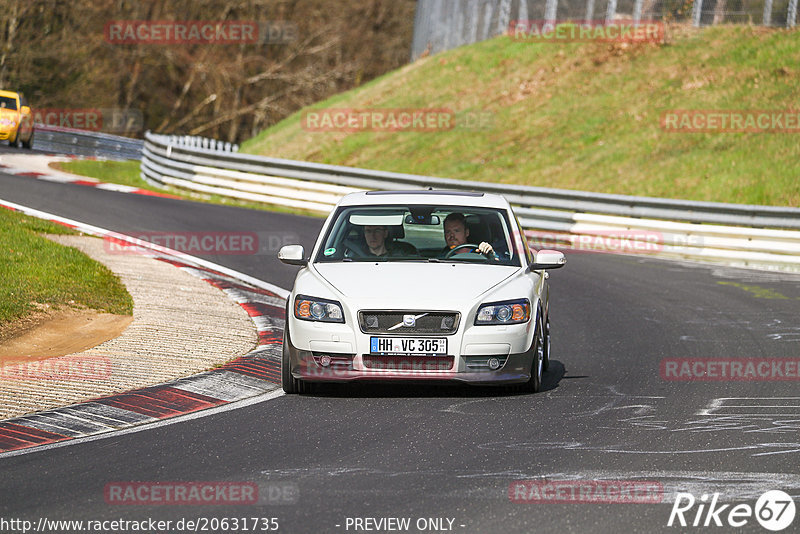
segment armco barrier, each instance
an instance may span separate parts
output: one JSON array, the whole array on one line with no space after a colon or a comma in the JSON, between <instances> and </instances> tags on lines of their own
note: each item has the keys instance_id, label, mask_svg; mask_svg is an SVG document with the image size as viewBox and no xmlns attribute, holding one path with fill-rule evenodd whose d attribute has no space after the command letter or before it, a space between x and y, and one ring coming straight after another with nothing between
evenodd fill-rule
<instances>
[{"instance_id":1,"label":"armco barrier","mask_svg":"<svg viewBox=\"0 0 800 534\"><path fill-rule=\"evenodd\" d=\"M800 208L729 204L606 194L538 187L489 183L405 174L241 154L218 144L147 132L142 153L141 177L152 184L326 213L346 193L359 190L416 190L428 188L477 191L501 194L511 202L533 245L545 244L543 237L562 245L573 241L575 235L592 235L604 238L619 235L629 240L640 234L658 245L657 255L782 270L800 270Z\"/></svg>"},{"instance_id":2,"label":"armco barrier","mask_svg":"<svg viewBox=\"0 0 800 534\"><path fill-rule=\"evenodd\" d=\"M64 154L99 157L110 159L140 159L143 145L142 140L104 133L36 124L34 134L33 149Z\"/></svg>"}]
</instances>

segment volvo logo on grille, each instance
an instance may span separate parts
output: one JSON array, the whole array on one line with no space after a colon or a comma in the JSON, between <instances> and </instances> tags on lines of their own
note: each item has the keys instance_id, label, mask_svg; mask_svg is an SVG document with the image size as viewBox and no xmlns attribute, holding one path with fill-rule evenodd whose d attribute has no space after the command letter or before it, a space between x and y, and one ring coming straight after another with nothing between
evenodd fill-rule
<instances>
[{"instance_id":1,"label":"volvo logo on grille","mask_svg":"<svg viewBox=\"0 0 800 534\"><path fill-rule=\"evenodd\" d=\"M414 328L416 325L416 320L426 316L428 312L417 315L409 314L404 314L403 317L402 322L399 322L386 330L391 331L404 327Z\"/></svg>"}]
</instances>

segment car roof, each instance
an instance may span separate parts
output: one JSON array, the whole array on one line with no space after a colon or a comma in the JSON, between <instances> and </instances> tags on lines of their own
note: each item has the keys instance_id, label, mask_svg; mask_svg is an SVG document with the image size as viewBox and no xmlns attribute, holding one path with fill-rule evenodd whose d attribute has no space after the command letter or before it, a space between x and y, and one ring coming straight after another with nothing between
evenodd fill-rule
<instances>
[{"instance_id":1,"label":"car roof","mask_svg":"<svg viewBox=\"0 0 800 534\"><path fill-rule=\"evenodd\" d=\"M19 96L19 93L17 92L4 90L0 90L0 96L5 96L14 98Z\"/></svg>"},{"instance_id":2,"label":"car roof","mask_svg":"<svg viewBox=\"0 0 800 534\"><path fill-rule=\"evenodd\" d=\"M377 205L398 204L411 205L448 205L507 209L510 205L502 195L469 191L443 190L408 190L406 191L363 191L348 194L339 201L338 206Z\"/></svg>"}]
</instances>

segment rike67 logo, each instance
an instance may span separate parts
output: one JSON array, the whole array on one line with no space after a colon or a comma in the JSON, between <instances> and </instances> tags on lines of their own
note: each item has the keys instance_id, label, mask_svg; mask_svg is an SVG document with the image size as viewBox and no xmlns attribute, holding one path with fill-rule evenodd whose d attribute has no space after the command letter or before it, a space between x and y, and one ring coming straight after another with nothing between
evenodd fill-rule
<instances>
[{"instance_id":1,"label":"rike67 logo","mask_svg":"<svg viewBox=\"0 0 800 534\"><path fill-rule=\"evenodd\" d=\"M760 496L753 507L748 504L718 504L719 493L714 493L709 502L709 494L703 494L698 500L692 493L677 493L668 521L667 526L696 527L709 527L709 526L738 528L746 525L754 519L764 528L771 531L782 531L792 524L795 517L796 509L795 504L791 496L781 490L770 490Z\"/></svg>"}]
</instances>

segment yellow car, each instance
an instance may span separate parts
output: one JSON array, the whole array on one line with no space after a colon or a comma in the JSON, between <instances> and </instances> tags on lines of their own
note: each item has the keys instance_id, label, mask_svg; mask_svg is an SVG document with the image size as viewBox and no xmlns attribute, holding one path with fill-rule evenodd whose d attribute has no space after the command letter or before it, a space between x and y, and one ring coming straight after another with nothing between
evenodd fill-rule
<instances>
[{"instance_id":1,"label":"yellow car","mask_svg":"<svg viewBox=\"0 0 800 534\"><path fill-rule=\"evenodd\" d=\"M16 92L0 90L0 140L8 140L10 147L16 147L21 141L23 148L31 148L33 140L34 130L31 110L23 94Z\"/></svg>"}]
</instances>

